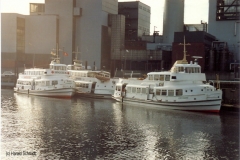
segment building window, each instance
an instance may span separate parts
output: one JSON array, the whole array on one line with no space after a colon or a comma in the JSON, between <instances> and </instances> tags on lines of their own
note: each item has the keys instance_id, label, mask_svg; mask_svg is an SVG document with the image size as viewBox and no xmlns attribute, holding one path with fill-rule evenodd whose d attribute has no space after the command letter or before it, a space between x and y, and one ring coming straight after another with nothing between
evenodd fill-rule
<instances>
[{"instance_id":1,"label":"building window","mask_svg":"<svg viewBox=\"0 0 240 160\"><path fill-rule=\"evenodd\" d=\"M45 4L33 3L31 3L30 6L30 13L41 13L45 12Z\"/></svg>"}]
</instances>

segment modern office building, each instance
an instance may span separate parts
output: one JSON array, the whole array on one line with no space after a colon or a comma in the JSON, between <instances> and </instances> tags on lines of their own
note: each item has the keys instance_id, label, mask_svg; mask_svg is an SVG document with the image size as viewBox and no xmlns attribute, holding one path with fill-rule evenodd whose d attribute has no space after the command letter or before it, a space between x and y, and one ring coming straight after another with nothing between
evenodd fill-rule
<instances>
[{"instance_id":1,"label":"modern office building","mask_svg":"<svg viewBox=\"0 0 240 160\"><path fill-rule=\"evenodd\" d=\"M78 49L79 51L78 56L83 62L93 67L94 65L100 70L104 65L107 69L111 66L109 64L111 49L111 29L108 25L108 14L118 14L118 4L117 0L93 0L89 1L83 0L45 0L45 4L34 3L30 4L30 15L25 15L6 13L2 13L2 29L1 27L2 34L1 41L2 51L2 61L11 54L16 55L23 54L20 56L13 56L13 60L19 61L19 58L25 55L25 59L33 58L39 55L47 55L50 57L50 51L56 52L56 48L58 43L61 62L67 64L71 64L75 56L73 53Z\"/></svg>"},{"instance_id":2,"label":"modern office building","mask_svg":"<svg viewBox=\"0 0 240 160\"><path fill-rule=\"evenodd\" d=\"M130 2L119 2L118 5L118 14L123 15L125 15L126 20L125 35L125 40L128 41L134 41L141 40L141 37L144 35L149 35L150 33L150 20L151 10L150 6L147 5L139 1L132 1Z\"/></svg>"}]
</instances>

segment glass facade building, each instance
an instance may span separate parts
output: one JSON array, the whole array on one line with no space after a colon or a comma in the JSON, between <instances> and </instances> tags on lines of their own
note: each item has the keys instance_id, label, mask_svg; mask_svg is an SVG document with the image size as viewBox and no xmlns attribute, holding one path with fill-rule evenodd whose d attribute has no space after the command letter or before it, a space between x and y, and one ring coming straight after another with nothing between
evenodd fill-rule
<instances>
[{"instance_id":1,"label":"glass facade building","mask_svg":"<svg viewBox=\"0 0 240 160\"><path fill-rule=\"evenodd\" d=\"M130 40L134 41L139 40L141 39L142 35L149 35L150 33L150 20L151 8L148 6L138 1L134 2L119 2L118 5L118 14L123 15L125 15L126 21L125 36L125 40Z\"/></svg>"}]
</instances>

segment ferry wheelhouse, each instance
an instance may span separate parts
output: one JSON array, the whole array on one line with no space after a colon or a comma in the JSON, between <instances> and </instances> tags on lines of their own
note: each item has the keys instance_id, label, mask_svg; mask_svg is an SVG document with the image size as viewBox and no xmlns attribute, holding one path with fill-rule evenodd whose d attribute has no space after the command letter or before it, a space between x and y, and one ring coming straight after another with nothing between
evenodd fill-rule
<instances>
[{"instance_id":1,"label":"ferry wheelhouse","mask_svg":"<svg viewBox=\"0 0 240 160\"><path fill-rule=\"evenodd\" d=\"M17 80L16 86L14 89L15 92L20 93L25 93L25 94L41 96L54 97L69 98L73 96L75 92L75 84L73 80L69 79L69 73L67 70L67 66L64 64L60 64L59 58L55 58L55 59L51 61L49 69L33 68L29 69L25 69L24 72L19 74L19 78Z\"/></svg>"},{"instance_id":2,"label":"ferry wheelhouse","mask_svg":"<svg viewBox=\"0 0 240 160\"><path fill-rule=\"evenodd\" d=\"M206 83L206 77L204 73L201 73L201 67L198 65L197 60L193 63L192 62L188 63L186 57L185 44L184 46L184 56L183 60L176 61L170 71L160 72L151 72L147 74L147 78L143 80L140 84L130 83L125 82L120 79L116 86L113 98L120 102L127 103L133 103L147 106L151 105L155 107L167 109L171 109L193 111L197 111L218 112L220 111L222 96L222 91Z\"/></svg>"}]
</instances>

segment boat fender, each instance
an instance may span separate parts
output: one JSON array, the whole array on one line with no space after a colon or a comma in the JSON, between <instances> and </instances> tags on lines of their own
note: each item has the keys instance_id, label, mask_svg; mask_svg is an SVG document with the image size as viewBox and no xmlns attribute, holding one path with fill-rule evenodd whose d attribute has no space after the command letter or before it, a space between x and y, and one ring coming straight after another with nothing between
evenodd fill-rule
<instances>
[{"instance_id":1,"label":"boat fender","mask_svg":"<svg viewBox=\"0 0 240 160\"><path fill-rule=\"evenodd\" d=\"M28 95L29 93L29 88L28 90Z\"/></svg>"}]
</instances>

